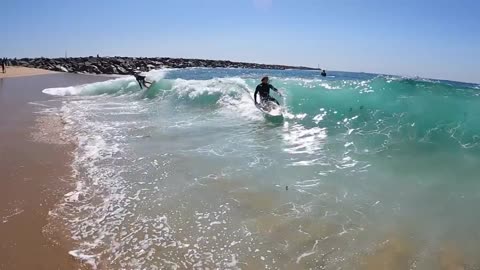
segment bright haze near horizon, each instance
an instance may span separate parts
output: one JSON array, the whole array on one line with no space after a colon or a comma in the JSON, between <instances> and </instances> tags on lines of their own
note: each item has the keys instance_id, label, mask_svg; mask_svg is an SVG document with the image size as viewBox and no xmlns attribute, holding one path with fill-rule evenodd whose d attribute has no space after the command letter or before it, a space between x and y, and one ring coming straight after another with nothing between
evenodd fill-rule
<instances>
[{"instance_id":1,"label":"bright haze near horizon","mask_svg":"<svg viewBox=\"0 0 480 270\"><path fill-rule=\"evenodd\" d=\"M0 30L0 57L63 57L66 50L69 56L86 56L99 54L105 56L155 56L216 59L274 64L301 65L336 70L414 76L480 83L480 1L470 0L451 1L403 0L340 0L336 1L310 0L152 0L137 1L115 0L92 1L38 0L4 0L1 5L3 26Z\"/></svg>"}]
</instances>

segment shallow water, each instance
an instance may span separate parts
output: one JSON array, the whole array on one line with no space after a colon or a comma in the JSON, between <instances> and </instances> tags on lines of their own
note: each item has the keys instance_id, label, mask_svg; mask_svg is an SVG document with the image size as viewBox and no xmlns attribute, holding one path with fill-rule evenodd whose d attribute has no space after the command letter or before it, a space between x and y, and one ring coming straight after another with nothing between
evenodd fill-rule
<instances>
[{"instance_id":1,"label":"shallow water","mask_svg":"<svg viewBox=\"0 0 480 270\"><path fill-rule=\"evenodd\" d=\"M77 248L70 253L97 268L108 269L455 269L465 265L474 268L478 263L480 215L476 209L480 199L478 176L480 138L478 85L353 73L332 72L325 79L313 71L268 71L229 69L152 70L147 78L156 81L148 91L141 90L132 77L74 87L46 89L45 93L64 97L58 112L64 119L66 132L79 142L73 166L77 179L76 188L52 214L64 219L70 229ZM284 93L284 98L279 98L285 109L283 121L270 121L252 104L252 93L259 78L266 73L272 77L272 83Z\"/></svg>"}]
</instances>

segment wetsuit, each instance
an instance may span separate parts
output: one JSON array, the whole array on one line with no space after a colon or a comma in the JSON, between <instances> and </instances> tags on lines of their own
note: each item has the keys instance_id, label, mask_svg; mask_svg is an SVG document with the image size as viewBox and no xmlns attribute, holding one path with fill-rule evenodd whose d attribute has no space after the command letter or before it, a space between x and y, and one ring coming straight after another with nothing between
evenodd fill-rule
<instances>
[{"instance_id":1,"label":"wetsuit","mask_svg":"<svg viewBox=\"0 0 480 270\"><path fill-rule=\"evenodd\" d=\"M138 74L134 74L135 77L140 86L140 87L142 90L144 85L146 87L147 87L145 83L146 83L145 80L146 76L145 76ZM143 86L142 85L143 83Z\"/></svg>"},{"instance_id":2,"label":"wetsuit","mask_svg":"<svg viewBox=\"0 0 480 270\"><path fill-rule=\"evenodd\" d=\"M278 104L279 106L279 102L274 98L270 96L270 89L275 90L273 91L278 92L278 89L277 89L273 86L272 85L267 83L267 84L262 83L257 86L254 95L254 100L256 105L257 103L257 92L260 96L261 102L272 101Z\"/></svg>"}]
</instances>

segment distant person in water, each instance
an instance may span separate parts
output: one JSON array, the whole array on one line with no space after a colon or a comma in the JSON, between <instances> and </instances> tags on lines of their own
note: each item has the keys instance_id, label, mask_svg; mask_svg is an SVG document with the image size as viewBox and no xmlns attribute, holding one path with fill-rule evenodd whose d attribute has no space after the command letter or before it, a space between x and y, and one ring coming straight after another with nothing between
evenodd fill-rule
<instances>
[{"instance_id":1,"label":"distant person in water","mask_svg":"<svg viewBox=\"0 0 480 270\"><path fill-rule=\"evenodd\" d=\"M141 72L136 71L133 75L135 76L135 78L137 81L141 89L143 89L143 87L148 88L146 80L145 81L146 76L144 74L143 76Z\"/></svg>"},{"instance_id":2,"label":"distant person in water","mask_svg":"<svg viewBox=\"0 0 480 270\"><path fill-rule=\"evenodd\" d=\"M256 88L254 95L254 101L256 105L258 104L257 99L257 92L260 96L260 102L263 103L268 101L272 101L279 105L279 102L274 98L270 96L270 89L271 89L276 92L281 96L281 95L275 87L270 84L269 83L269 78L266 76L262 78L261 83Z\"/></svg>"},{"instance_id":3,"label":"distant person in water","mask_svg":"<svg viewBox=\"0 0 480 270\"><path fill-rule=\"evenodd\" d=\"M326 75L326 70L323 69L321 73L321 76L325 77Z\"/></svg>"},{"instance_id":4,"label":"distant person in water","mask_svg":"<svg viewBox=\"0 0 480 270\"><path fill-rule=\"evenodd\" d=\"M1 60L2 72L5 73L6 73L5 66L6 65L5 61L6 63L5 59L3 59Z\"/></svg>"}]
</instances>

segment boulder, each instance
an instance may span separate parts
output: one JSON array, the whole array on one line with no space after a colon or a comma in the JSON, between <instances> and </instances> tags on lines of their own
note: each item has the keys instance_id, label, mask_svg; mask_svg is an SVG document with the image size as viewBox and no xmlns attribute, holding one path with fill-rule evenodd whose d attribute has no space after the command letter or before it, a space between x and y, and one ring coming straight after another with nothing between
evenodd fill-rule
<instances>
[{"instance_id":1,"label":"boulder","mask_svg":"<svg viewBox=\"0 0 480 270\"><path fill-rule=\"evenodd\" d=\"M100 74L102 73L98 67L92 64L88 65L85 65L86 69L87 72L89 73Z\"/></svg>"},{"instance_id":2,"label":"boulder","mask_svg":"<svg viewBox=\"0 0 480 270\"><path fill-rule=\"evenodd\" d=\"M53 65L53 70L56 71L65 72L69 72L68 69L60 65L55 65L54 67Z\"/></svg>"},{"instance_id":3,"label":"boulder","mask_svg":"<svg viewBox=\"0 0 480 270\"><path fill-rule=\"evenodd\" d=\"M111 65L107 67L103 69L103 68L101 69L102 73L113 74L118 74L118 71L116 67L117 66Z\"/></svg>"},{"instance_id":4,"label":"boulder","mask_svg":"<svg viewBox=\"0 0 480 270\"><path fill-rule=\"evenodd\" d=\"M116 68L119 74L126 75L130 73L126 70L126 69L121 66L116 66Z\"/></svg>"}]
</instances>

